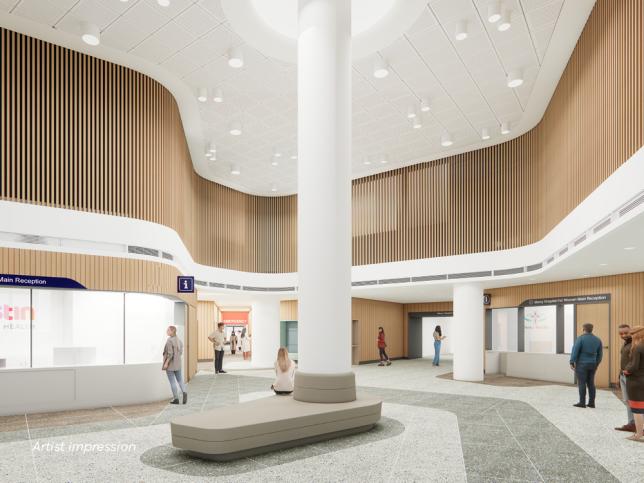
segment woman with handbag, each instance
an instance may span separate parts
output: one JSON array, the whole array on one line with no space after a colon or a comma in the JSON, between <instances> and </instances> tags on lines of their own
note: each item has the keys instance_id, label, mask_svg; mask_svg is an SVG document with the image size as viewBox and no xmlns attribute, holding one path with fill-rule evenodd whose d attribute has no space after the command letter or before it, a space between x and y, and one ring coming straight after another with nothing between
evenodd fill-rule
<instances>
[{"instance_id":1,"label":"woman with handbag","mask_svg":"<svg viewBox=\"0 0 644 483\"><path fill-rule=\"evenodd\" d=\"M163 353L163 368L166 372L174 398L170 404L179 404L179 397L182 392L182 400L183 404L187 404L187 391L182 376L182 363L181 358L183 351L183 344L176 334L176 327L171 325L167 330L168 339L167 339Z\"/></svg>"},{"instance_id":2,"label":"woman with handbag","mask_svg":"<svg viewBox=\"0 0 644 483\"><path fill-rule=\"evenodd\" d=\"M380 360L379 366L391 365L391 361L386 353L385 349L387 345L385 341L385 334L384 330L381 325L378 329L378 333L377 344L379 352Z\"/></svg>"}]
</instances>

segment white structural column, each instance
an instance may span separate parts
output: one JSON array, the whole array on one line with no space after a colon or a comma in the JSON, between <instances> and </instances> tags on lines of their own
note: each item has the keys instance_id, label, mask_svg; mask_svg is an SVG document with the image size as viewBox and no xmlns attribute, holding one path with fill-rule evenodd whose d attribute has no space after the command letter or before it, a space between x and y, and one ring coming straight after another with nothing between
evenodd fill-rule
<instances>
[{"instance_id":1,"label":"white structural column","mask_svg":"<svg viewBox=\"0 0 644 483\"><path fill-rule=\"evenodd\" d=\"M351 2L343 0L299 0L298 77L298 334L299 367L302 371L312 373L337 373L351 371L351 300L350 296L351 278L351 8Z\"/></svg>"},{"instance_id":2,"label":"white structural column","mask_svg":"<svg viewBox=\"0 0 644 483\"><path fill-rule=\"evenodd\" d=\"M280 344L280 300L276 297L271 297L267 296L254 300L251 306L252 328L251 348L252 352L251 362L253 367L262 368L273 367Z\"/></svg>"},{"instance_id":3,"label":"white structural column","mask_svg":"<svg viewBox=\"0 0 644 483\"><path fill-rule=\"evenodd\" d=\"M456 284L453 290L453 315L451 345L453 352L453 372L455 380L468 381L482 381L484 377L484 320L483 289L478 283Z\"/></svg>"}]
</instances>

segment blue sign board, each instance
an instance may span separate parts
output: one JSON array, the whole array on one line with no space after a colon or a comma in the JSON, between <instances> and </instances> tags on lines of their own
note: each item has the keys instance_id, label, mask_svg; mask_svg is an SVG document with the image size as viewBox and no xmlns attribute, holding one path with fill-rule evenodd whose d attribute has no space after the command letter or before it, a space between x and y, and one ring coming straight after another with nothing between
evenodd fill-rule
<instances>
[{"instance_id":1,"label":"blue sign board","mask_svg":"<svg viewBox=\"0 0 644 483\"><path fill-rule=\"evenodd\" d=\"M177 276L177 292L182 293L194 293L194 276Z\"/></svg>"},{"instance_id":2,"label":"blue sign board","mask_svg":"<svg viewBox=\"0 0 644 483\"><path fill-rule=\"evenodd\" d=\"M86 287L74 280L69 278L59 277L35 276L27 275L5 274L0 274L0 286L14 286L36 288L54 288L77 289L85 289Z\"/></svg>"}]
</instances>

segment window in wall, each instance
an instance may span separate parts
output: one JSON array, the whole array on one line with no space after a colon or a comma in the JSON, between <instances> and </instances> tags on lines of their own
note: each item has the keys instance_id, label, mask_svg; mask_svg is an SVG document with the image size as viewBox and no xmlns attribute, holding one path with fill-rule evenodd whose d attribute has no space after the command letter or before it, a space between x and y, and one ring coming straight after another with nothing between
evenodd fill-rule
<instances>
[{"instance_id":1,"label":"window in wall","mask_svg":"<svg viewBox=\"0 0 644 483\"><path fill-rule=\"evenodd\" d=\"M123 294L115 292L72 291L66 290L33 290L32 299L34 316L33 327L33 367L100 365L123 364Z\"/></svg>"},{"instance_id":2,"label":"window in wall","mask_svg":"<svg viewBox=\"0 0 644 483\"><path fill-rule=\"evenodd\" d=\"M569 354L571 353L575 338L575 329L574 325L575 321L575 308L574 304L565 304L564 307L564 353Z\"/></svg>"},{"instance_id":3,"label":"window in wall","mask_svg":"<svg viewBox=\"0 0 644 483\"><path fill-rule=\"evenodd\" d=\"M30 289L0 288L0 370L7 368L30 368L30 322L35 316L30 307Z\"/></svg>"},{"instance_id":4,"label":"window in wall","mask_svg":"<svg viewBox=\"0 0 644 483\"><path fill-rule=\"evenodd\" d=\"M167 337L166 332L167 326L175 324L175 302L163 296L146 294L126 293L125 298L125 364L161 362L164 345ZM185 343L183 336L183 327L178 327L179 338Z\"/></svg>"},{"instance_id":5,"label":"window in wall","mask_svg":"<svg viewBox=\"0 0 644 483\"><path fill-rule=\"evenodd\" d=\"M524 313L524 346L525 352L544 353L556 353L556 306L535 307L526 307Z\"/></svg>"},{"instance_id":6,"label":"window in wall","mask_svg":"<svg viewBox=\"0 0 644 483\"><path fill-rule=\"evenodd\" d=\"M492 309L492 350L504 352L514 352L518 351L518 308L504 308L502 309Z\"/></svg>"}]
</instances>

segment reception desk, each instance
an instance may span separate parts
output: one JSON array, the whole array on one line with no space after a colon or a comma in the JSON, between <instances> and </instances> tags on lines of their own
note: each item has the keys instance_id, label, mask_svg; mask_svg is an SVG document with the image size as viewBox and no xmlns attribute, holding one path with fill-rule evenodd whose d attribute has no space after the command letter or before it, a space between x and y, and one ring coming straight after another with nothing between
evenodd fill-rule
<instances>
[{"instance_id":1,"label":"reception desk","mask_svg":"<svg viewBox=\"0 0 644 483\"><path fill-rule=\"evenodd\" d=\"M4 369L0 371L0 385L3 389L3 396L0 400L0 416L39 412L44 412L134 404L158 401L172 396L166 375L162 370L159 363L137 364L102 366L59 367L36 369Z\"/></svg>"},{"instance_id":2,"label":"reception desk","mask_svg":"<svg viewBox=\"0 0 644 483\"><path fill-rule=\"evenodd\" d=\"M530 353L524 352L508 352L486 351L486 374L503 374L507 376L521 378L538 380L561 383L574 383L574 373L570 368L569 364L570 354L564 354Z\"/></svg>"}]
</instances>

